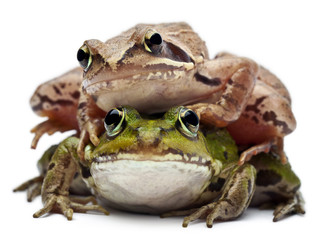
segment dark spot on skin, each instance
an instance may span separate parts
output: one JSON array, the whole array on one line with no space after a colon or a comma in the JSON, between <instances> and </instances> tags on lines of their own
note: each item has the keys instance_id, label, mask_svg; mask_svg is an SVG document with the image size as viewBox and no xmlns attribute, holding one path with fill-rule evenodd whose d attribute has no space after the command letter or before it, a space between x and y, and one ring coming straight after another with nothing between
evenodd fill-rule
<instances>
[{"instance_id":1,"label":"dark spot on skin","mask_svg":"<svg viewBox=\"0 0 320 240\"><path fill-rule=\"evenodd\" d=\"M91 173L89 168L84 166L81 164L79 164L81 169L81 173L83 178L87 178L91 177Z\"/></svg>"},{"instance_id":2,"label":"dark spot on skin","mask_svg":"<svg viewBox=\"0 0 320 240\"><path fill-rule=\"evenodd\" d=\"M225 215L228 216L228 209L226 207L225 211Z\"/></svg>"},{"instance_id":3,"label":"dark spot on skin","mask_svg":"<svg viewBox=\"0 0 320 240\"><path fill-rule=\"evenodd\" d=\"M195 74L196 81L202 82L204 84L211 86L217 86L221 85L221 79L219 78L214 78L210 79L206 77L201 75L198 73Z\"/></svg>"},{"instance_id":4,"label":"dark spot on skin","mask_svg":"<svg viewBox=\"0 0 320 240\"><path fill-rule=\"evenodd\" d=\"M59 85L62 89L65 88L66 84L64 83L60 83Z\"/></svg>"},{"instance_id":5,"label":"dark spot on skin","mask_svg":"<svg viewBox=\"0 0 320 240\"><path fill-rule=\"evenodd\" d=\"M228 82L229 85L232 85L233 84L233 80L231 79L229 79Z\"/></svg>"},{"instance_id":6,"label":"dark spot on skin","mask_svg":"<svg viewBox=\"0 0 320 240\"><path fill-rule=\"evenodd\" d=\"M183 151L177 149L169 148L167 150L163 151L165 155L166 154L171 153L175 155L179 155L183 157L184 155Z\"/></svg>"},{"instance_id":7,"label":"dark spot on skin","mask_svg":"<svg viewBox=\"0 0 320 240\"><path fill-rule=\"evenodd\" d=\"M265 122L272 121L275 126L279 126L282 127L282 133L286 134L291 132L291 131L288 126L286 122L278 120L277 121L277 116L274 111L268 111L263 114L263 120L267 121Z\"/></svg>"},{"instance_id":8,"label":"dark spot on skin","mask_svg":"<svg viewBox=\"0 0 320 240\"><path fill-rule=\"evenodd\" d=\"M86 107L87 103L86 102L82 102L78 105L78 109L80 109Z\"/></svg>"},{"instance_id":9,"label":"dark spot on skin","mask_svg":"<svg viewBox=\"0 0 320 240\"><path fill-rule=\"evenodd\" d=\"M61 95L62 95L61 91L60 90L57 86L53 85L53 88L56 94Z\"/></svg>"},{"instance_id":10,"label":"dark spot on skin","mask_svg":"<svg viewBox=\"0 0 320 240\"><path fill-rule=\"evenodd\" d=\"M80 95L80 92L79 91L75 91L75 92L69 94L75 99L79 99Z\"/></svg>"},{"instance_id":11,"label":"dark spot on skin","mask_svg":"<svg viewBox=\"0 0 320 240\"><path fill-rule=\"evenodd\" d=\"M256 182L257 186L263 186L274 185L281 181L282 179L281 175L280 175L272 170L261 170L257 173L257 177Z\"/></svg>"},{"instance_id":12,"label":"dark spot on skin","mask_svg":"<svg viewBox=\"0 0 320 240\"><path fill-rule=\"evenodd\" d=\"M209 187L208 185L208 190L212 192L217 192L221 191L221 190L223 187L225 183L225 179L223 178L218 178L217 182L213 183L210 183Z\"/></svg>"},{"instance_id":13,"label":"dark spot on skin","mask_svg":"<svg viewBox=\"0 0 320 240\"><path fill-rule=\"evenodd\" d=\"M221 98L225 99L226 101L230 103L234 106L238 106L239 105L237 100L234 98L233 97L231 94L224 94L226 95L222 95Z\"/></svg>"},{"instance_id":14,"label":"dark spot on skin","mask_svg":"<svg viewBox=\"0 0 320 240\"><path fill-rule=\"evenodd\" d=\"M251 105L247 105L245 110L248 111L252 111L256 113L258 113L261 111L258 108L259 105L263 102L266 97L264 96L265 97L261 97L257 99L256 99L255 103Z\"/></svg>"},{"instance_id":15,"label":"dark spot on skin","mask_svg":"<svg viewBox=\"0 0 320 240\"><path fill-rule=\"evenodd\" d=\"M38 105L32 106L33 111L39 111L43 109L42 105L43 105L44 102L48 102L51 105L59 105L63 106L72 105L74 104L74 102L69 100L62 100L60 99L55 101L51 99L47 96L43 96L39 94L36 95L40 98L40 103Z\"/></svg>"},{"instance_id":16,"label":"dark spot on skin","mask_svg":"<svg viewBox=\"0 0 320 240\"><path fill-rule=\"evenodd\" d=\"M228 153L229 152L225 151L223 153L225 159L228 160Z\"/></svg>"},{"instance_id":17,"label":"dark spot on skin","mask_svg":"<svg viewBox=\"0 0 320 240\"><path fill-rule=\"evenodd\" d=\"M152 145L155 147L157 147L161 141L160 138L155 138Z\"/></svg>"},{"instance_id":18,"label":"dark spot on skin","mask_svg":"<svg viewBox=\"0 0 320 240\"><path fill-rule=\"evenodd\" d=\"M259 123L259 121L257 117L255 116L254 115L251 119L257 124Z\"/></svg>"},{"instance_id":19,"label":"dark spot on skin","mask_svg":"<svg viewBox=\"0 0 320 240\"><path fill-rule=\"evenodd\" d=\"M54 168L55 167L55 163L50 163L48 167L48 171Z\"/></svg>"},{"instance_id":20,"label":"dark spot on skin","mask_svg":"<svg viewBox=\"0 0 320 240\"><path fill-rule=\"evenodd\" d=\"M66 158L61 161L62 163L62 165L64 169L68 169L71 162L70 159Z\"/></svg>"},{"instance_id":21,"label":"dark spot on skin","mask_svg":"<svg viewBox=\"0 0 320 240\"><path fill-rule=\"evenodd\" d=\"M261 193L269 197L270 200L268 200L274 204L282 203L288 200L285 196L279 193L271 191L265 191Z\"/></svg>"},{"instance_id":22,"label":"dark spot on skin","mask_svg":"<svg viewBox=\"0 0 320 240\"><path fill-rule=\"evenodd\" d=\"M249 118L249 114L245 113L243 115L244 118Z\"/></svg>"},{"instance_id":23,"label":"dark spot on skin","mask_svg":"<svg viewBox=\"0 0 320 240\"><path fill-rule=\"evenodd\" d=\"M97 103L98 97L98 96L93 95L91 96L95 103L96 101Z\"/></svg>"},{"instance_id":24,"label":"dark spot on skin","mask_svg":"<svg viewBox=\"0 0 320 240\"><path fill-rule=\"evenodd\" d=\"M127 49L120 60L116 63L119 65L123 65L122 64L126 65L123 62L123 60L128 59L134 57L133 51L134 52L135 50L136 52L138 48L136 48L138 47L134 45L134 46Z\"/></svg>"}]
</instances>

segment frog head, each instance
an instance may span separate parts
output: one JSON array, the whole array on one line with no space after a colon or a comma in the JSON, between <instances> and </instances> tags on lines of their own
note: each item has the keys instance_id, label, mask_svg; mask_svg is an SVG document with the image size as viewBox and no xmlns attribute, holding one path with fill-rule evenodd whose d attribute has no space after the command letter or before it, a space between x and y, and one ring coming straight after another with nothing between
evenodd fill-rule
<instances>
[{"instance_id":1,"label":"frog head","mask_svg":"<svg viewBox=\"0 0 320 240\"><path fill-rule=\"evenodd\" d=\"M95 183L95 188L111 205L116 203L117 207L125 206L126 210L130 210L142 212L161 212L186 206L196 200L208 185L212 177L220 171L220 164L212 158L206 144L206 140L199 130L199 119L193 111L184 107L173 107L159 119L143 119L136 110L130 107L113 108L106 116L105 121L106 132L100 137L100 144L96 147L89 145L86 149L86 159L90 163L90 171Z\"/></svg>"},{"instance_id":2,"label":"frog head","mask_svg":"<svg viewBox=\"0 0 320 240\"><path fill-rule=\"evenodd\" d=\"M183 87L181 84L182 79L188 79L192 80L198 64L203 62L208 56L207 50L204 43L188 24L184 23L172 23L168 24L140 24L119 35L104 42L95 39L87 40L79 50L77 56L78 60L84 71L84 79L82 85L82 90L93 98L98 106L107 112L113 107L121 105L129 105L136 108L139 112L150 113L167 111L169 107L177 105L185 105L196 98L203 97L208 95L208 86L194 81L195 87L191 88L187 86ZM148 104L140 104L147 100ZM158 101L164 98L168 101ZM178 88L181 92L177 94Z\"/></svg>"}]
</instances>

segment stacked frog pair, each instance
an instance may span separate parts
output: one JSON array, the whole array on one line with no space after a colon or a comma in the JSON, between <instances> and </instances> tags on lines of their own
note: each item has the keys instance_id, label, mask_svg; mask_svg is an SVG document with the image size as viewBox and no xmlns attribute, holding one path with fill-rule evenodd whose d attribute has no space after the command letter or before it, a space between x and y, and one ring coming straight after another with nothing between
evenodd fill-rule
<instances>
[{"instance_id":1,"label":"stacked frog pair","mask_svg":"<svg viewBox=\"0 0 320 240\"><path fill-rule=\"evenodd\" d=\"M38 217L49 212L62 212L68 219L72 219L73 211L82 212L95 209L109 214L104 208L97 204L94 197L78 198L69 196L70 192L85 194L85 185L91 189L91 193L110 206L132 211L159 214L164 216L179 215L190 215L184 219L183 226L187 226L189 222L201 218L206 218L207 226L211 227L214 220L229 220L240 216L250 204L255 206L272 203L275 207L274 216L275 221L290 213L304 213L303 201L299 192L300 182L297 176L292 172L283 150L283 137L295 129L295 120L291 110L290 96L283 84L271 73L251 60L225 53L219 54L212 60L208 60L208 53L204 43L186 23L172 23L155 25L138 25L104 43L97 40L87 40L76 55L82 68L77 68L38 87L31 100L32 109L41 116L47 116L48 120L38 125L32 131L36 134L31 146L35 148L40 137L45 133L51 134L57 131L77 130L79 137L71 137L48 150L40 161L42 175L24 184L15 190L29 189L29 200L39 194L41 184L44 207L33 216ZM241 149L240 157L237 149Z\"/></svg>"}]
</instances>

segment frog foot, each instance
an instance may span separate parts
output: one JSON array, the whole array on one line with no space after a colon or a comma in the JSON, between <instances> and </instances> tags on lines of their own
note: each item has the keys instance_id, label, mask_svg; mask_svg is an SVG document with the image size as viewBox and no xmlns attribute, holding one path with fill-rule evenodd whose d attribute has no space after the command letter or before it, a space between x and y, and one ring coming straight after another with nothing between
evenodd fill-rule
<instances>
[{"instance_id":1,"label":"frog foot","mask_svg":"<svg viewBox=\"0 0 320 240\"><path fill-rule=\"evenodd\" d=\"M77 150L78 156L81 158L79 159L84 159L84 150L85 146L89 143L89 139L96 147L98 145L100 141L98 137L103 130L103 123L101 119L93 119L84 124L81 131L80 136L79 142Z\"/></svg>"},{"instance_id":2,"label":"frog foot","mask_svg":"<svg viewBox=\"0 0 320 240\"><path fill-rule=\"evenodd\" d=\"M69 126L67 126L51 119L49 119L37 125L32 129L31 128L31 133L35 133L35 135L32 141L31 146L32 149L35 149L37 145L39 140L42 136L43 134L48 133L46 134L51 135L54 133L58 131L63 132L68 131L74 129L73 127Z\"/></svg>"},{"instance_id":3,"label":"frog foot","mask_svg":"<svg viewBox=\"0 0 320 240\"><path fill-rule=\"evenodd\" d=\"M13 190L14 192L23 191L27 190L27 201L30 202L34 200L35 198L41 194L41 189L43 181L43 176L40 176L33 178L23 183L17 187Z\"/></svg>"},{"instance_id":4,"label":"frog foot","mask_svg":"<svg viewBox=\"0 0 320 240\"><path fill-rule=\"evenodd\" d=\"M287 201L286 203L279 204L274 211L273 215L274 215L273 221L276 222L280 220L284 217L289 214L294 214L296 213L301 214L305 214L304 203L303 197L302 196L300 192L297 192L295 196Z\"/></svg>"},{"instance_id":5,"label":"frog foot","mask_svg":"<svg viewBox=\"0 0 320 240\"><path fill-rule=\"evenodd\" d=\"M185 217L182 225L183 227L187 227L189 223L198 219L206 219L206 224L208 228L212 228L213 222L216 220L227 220L231 218L227 216L228 214L228 207L229 207L231 203L226 199L224 200L220 200L217 202L211 203L200 208L195 210L196 211L192 210L190 211L195 211L190 215L186 217Z\"/></svg>"},{"instance_id":6,"label":"frog foot","mask_svg":"<svg viewBox=\"0 0 320 240\"><path fill-rule=\"evenodd\" d=\"M60 195L55 194L51 193L53 194L48 194L45 202L45 206L34 214L33 216L34 218L38 218L49 212L55 212L62 213L68 220L72 220L73 212L77 212L84 213L88 211L95 210L99 211L105 214L105 215L109 215L109 212L105 210L102 206L98 205L97 204L96 200L91 196L84 198L78 198ZM94 205L85 205L91 202Z\"/></svg>"}]
</instances>

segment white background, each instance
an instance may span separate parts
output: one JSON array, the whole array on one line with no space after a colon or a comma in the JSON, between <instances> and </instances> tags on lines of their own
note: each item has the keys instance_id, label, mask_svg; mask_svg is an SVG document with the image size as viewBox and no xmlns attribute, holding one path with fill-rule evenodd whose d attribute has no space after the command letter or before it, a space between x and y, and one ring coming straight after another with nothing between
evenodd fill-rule
<instances>
[{"instance_id":1,"label":"white background","mask_svg":"<svg viewBox=\"0 0 320 240\"><path fill-rule=\"evenodd\" d=\"M312 239L319 239L319 161L319 110L320 96L319 92L320 46L319 28L320 19L319 6L313 1L168 1L164 0L136 1L32 1L1 1L0 27L1 33L0 45L1 91L1 133L1 171L0 234L0 239L52 239L63 238L86 239L109 238L174 239L227 239L276 239L296 237ZM277 223L272 222L272 212L249 209L241 218L232 222L216 223L211 230L206 228L204 222L200 221L189 225L187 229L181 227L182 218L161 219L156 216L148 216L112 211L110 217L97 214L74 214L74 220L70 222L60 215L56 214L34 220L31 215L42 206L40 199L32 203L27 203L25 193L11 193L15 186L37 174L36 161L47 147L68 135L55 134L51 137L46 136L42 138L36 151L29 148L32 137L29 131L33 126L43 120L31 111L28 101L37 85L62 73L77 65L76 53L84 40L93 38L104 40L114 36L138 23L155 23L187 20L207 43L212 58L218 51L225 50L254 59L278 75L289 89L293 100L293 108L298 124L296 131L285 139L285 148L293 168L302 181L302 192L306 200L307 215L303 216L293 216Z\"/></svg>"}]
</instances>

